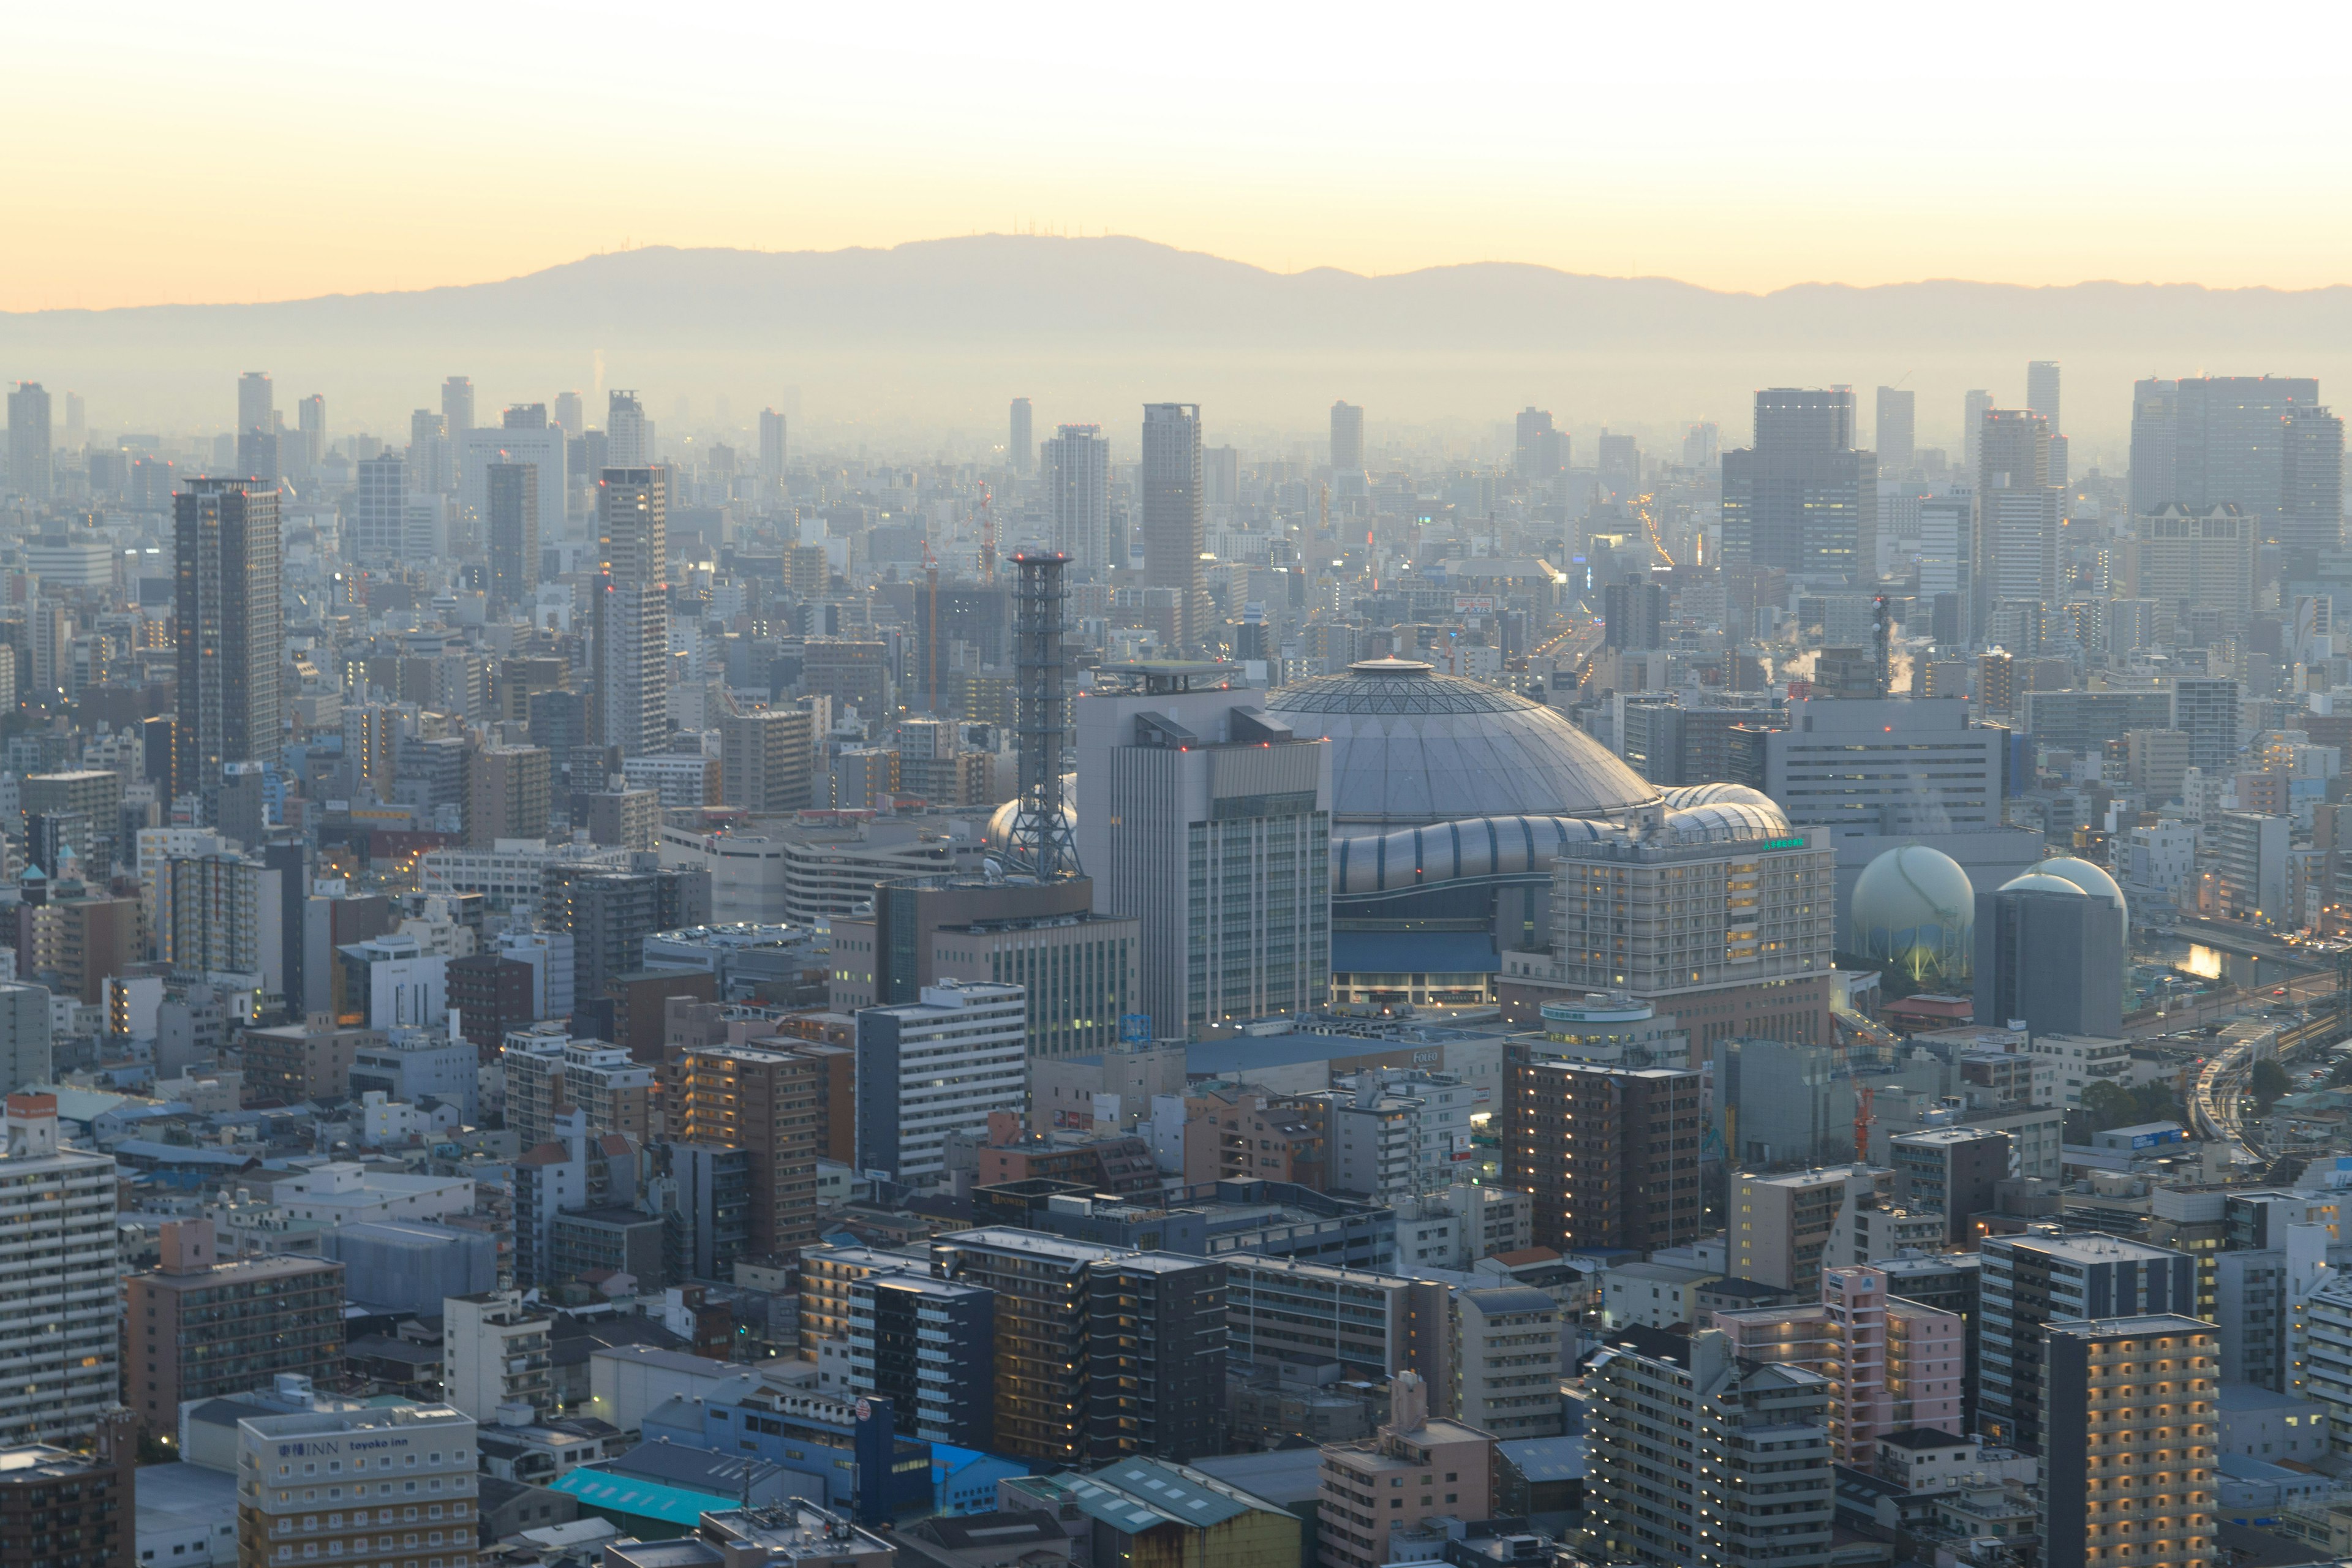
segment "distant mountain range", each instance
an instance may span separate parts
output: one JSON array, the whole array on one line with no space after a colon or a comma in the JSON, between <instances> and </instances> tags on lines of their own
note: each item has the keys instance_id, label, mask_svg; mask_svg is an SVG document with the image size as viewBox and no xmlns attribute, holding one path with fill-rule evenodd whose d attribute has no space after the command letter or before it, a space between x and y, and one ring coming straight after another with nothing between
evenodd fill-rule
<instances>
[{"instance_id":1,"label":"distant mountain range","mask_svg":"<svg viewBox=\"0 0 2352 1568\"><path fill-rule=\"evenodd\" d=\"M408 408L436 405L443 375L471 374L485 423L502 403L593 389L601 353L604 385L639 388L654 417L671 427L682 395L699 426L724 395L735 424L794 395L805 427L834 438L999 438L1005 399L1031 395L1041 437L1058 421L1100 422L1128 446L1143 400L1200 401L1214 438L1271 445L1318 436L1334 397L1365 405L1372 446L1408 425L1483 435L1530 401L1581 430L1605 420L1666 443L1688 419L1717 419L1736 445L1755 386L1853 383L1869 426L1873 386L1895 381L1918 389L1921 444L1956 440L1962 392L1984 385L2004 405L2021 400L2026 359L2066 363L2065 426L2081 450L2118 459L2134 375L2218 373L2319 374L2325 391L2352 368L2352 288L2297 291L2098 283L2044 289L1941 280L1869 288L1809 284L1760 296L1717 292L1669 279L1601 278L1519 264L1479 263L1371 278L1326 268L1288 275L1137 239L984 236L819 254L649 248L597 256L498 283L263 304L0 313L0 374L84 392L94 428L214 429L229 424L239 371L270 370L283 407L312 390L327 395L333 426L404 433Z\"/></svg>"}]
</instances>

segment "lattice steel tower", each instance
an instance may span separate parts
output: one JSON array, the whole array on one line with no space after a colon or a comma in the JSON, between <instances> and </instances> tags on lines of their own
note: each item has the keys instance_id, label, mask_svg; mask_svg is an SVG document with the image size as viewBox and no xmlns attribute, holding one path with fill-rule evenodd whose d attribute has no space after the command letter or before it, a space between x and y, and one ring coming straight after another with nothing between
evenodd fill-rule
<instances>
[{"instance_id":1,"label":"lattice steel tower","mask_svg":"<svg viewBox=\"0 0 2352 1568\"><path fill-rule=\"evenodd\" d=\"M1066 879L1081 873L1069 821L1066 815L1062 783L1067 747L1067 701L1064 645L1066 595L1063 576L1070 556L1057 552L1023 551L1011 557L1018 574L1014 603L1016 719L1020 791L1009 844L1009 858L1042 881Z\"/></svg>"}]
</instances>

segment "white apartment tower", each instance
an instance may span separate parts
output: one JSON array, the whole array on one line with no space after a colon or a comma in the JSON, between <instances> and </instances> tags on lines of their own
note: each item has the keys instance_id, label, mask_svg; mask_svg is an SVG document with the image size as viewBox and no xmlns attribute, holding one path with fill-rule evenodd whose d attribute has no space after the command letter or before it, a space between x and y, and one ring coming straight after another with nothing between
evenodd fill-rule
<instances>
[{"instance_id":1,"label":"white apartment tower","mask_svg":"<svg viewBox=\"0 0 2352 1568\"><path fill-rule=\"evenodd\" d=\"M13 1244L0 1254L0 1363L13 1369L0 1393L0 1444L57 1443L91 1434L102 1412L119 1401L116 1163L110 1157L66 1148L59 1142L57 1100L46 1093L10 1093L5 1100L5 1155L0 1157L0 1225Z\"/></svg>"}]
</instances>

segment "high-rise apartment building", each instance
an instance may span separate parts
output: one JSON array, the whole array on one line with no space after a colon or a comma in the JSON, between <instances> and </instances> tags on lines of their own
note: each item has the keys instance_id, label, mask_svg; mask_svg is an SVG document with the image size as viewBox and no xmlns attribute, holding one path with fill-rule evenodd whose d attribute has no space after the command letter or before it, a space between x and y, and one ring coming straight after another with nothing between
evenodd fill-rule
<instances>
[{"instance_id":1,"label":"high-rise apartment building","mask_svg":"<svg viewBox=\"0 0 2352 1568\"><path fill-rule=\"evenodd\" d=\"M171 857L163 873L168 882L169 939L159 933L158 949L178 971L191 974L253 974L266 988L282 988L284 958L284 899L289 896L279 873L257 858L224 854Z\"/></svg>"},{"instance_id":2,"label":"high-rise apartment building","mask_svg":"<svg viewBox=\"0 0 2352 1568\"><path fill-rule=\"evenodd\" d=\"M1882 473L1899 478L1912 468L1915 458L1916 433L1916 392L1880 385L1877 389L1874 436Z\"/></svg>"},{"instance_id":3,"label":"high-rise apartment building","mask_svg":"<svg viewBox=\"0 0 2352 1568\"><path fill-rule=\"evenodd\" d=\"M137 1568L161 1547L140 1547L136 1530L137 1447L130 1420L116 1413L100 1422L89 1452L39 1444L11 1444L0 1449L0 1514L18 1523L0 1537L0 1568ZM199 1528L208 1536L227 1537L233 1527L205 1519Z\"/></svg>"},{"instance_id":4,"label":"high-rise apartment building","mask_svg":"<svg viewBox=\"0 0 2352 1568\"><path fill-rule=\"evenodd\" d=\"M667 699L669 679L667 509L668 469L658 467L614 467L604 469L597 491L597 515L605 572L597 587L598 709L604 744L632 757L655 749L667 731Z\"/></svg>"},{"instance_id":5,"label":"high-rise apartment building","mask_svg":"<svg viewBox=\"0 0 2352 1568\"><path fill-rule=\"evenodd\" d=\"M240 435L260 432L274 433L277 424L272 379L266 372L247 372L240 376L237 388L237 431Z\"/></svg>"},{"instance_id":6,"label":"high-rise apartment building","mask_svg":"<svg viewBox=\"0 0 2352 1568\"><path fill-rule=\"evenodd\" d=\"M910 1004L869 1007L856 1013L856 1168L909 1184L935 1184L946 1172L944 1151L950 1133L986 1131L995 1111L1020 1117L1027 1107L1027 1001L1021 985L950 980L922 988L919 1000Z\"/></svg>"},{"instance_id":7,"label":"high-rise apartment building","mask_svg":"<svg viewBox=\"0 0 2352 1568\"><path fill-rule=\"evenodd\" d=\"M441 402L444 428L452 443L462 441L464 435L476 427L474 387L468 376L453 375L446 378L441 390Z\"/></svg>"},{"instance_id":8,"label":"high-rise apartment building","mask_svg":"<svg viewBox=\"0 0 2352 1568\"><path fill-rule=\"evenodd\" d=\"M811 806L814 743L813 714L797 707L763 709L719 716L721 752L721 798L724 803L753 813L776 814L803 810Z\"/></svg>"},{"instance_id":9,"label":"high-rise apartment building","mask_svg":"<svg viewBox=\"0 0 2352 1568\"><path fill-rule=\"evenodd\" d=\"M1139 479L1145 587L1167 589L1177 595L1178 649L1165 650L1171 655L1189 654L1208 640L1205 582L1201 558L1205 546L1202 427L1199 405L1166 403L1145 405Z\"/></svg>"},{"instance_id":10,"label":"high-rise apartment building","mask_svg":"<svg viewBox=\"0 0 2352 1568\"><path fill-rule=\"evenodd\" d=\"M1535 1243L1566 1251L1600 1247L1659 1248L1695 1240L1700 1231L1699 1150L1704 1132L1700 1112L1700 1073L1661 1068L1615 1069L1543 1057L1536 1046L1507 1043L1501 1163L1505 1184L1533 1194Z\"/></svg>"},{"instance_id":11,"label":"high-rise apartment building","mask_svg":"<svg viewBox=\"0 0 2352 1568\"><path fill-rule=\"evenodd\" d=\"M489 608L493 616L503 616L519 608L530 610L540 581L540 512L539 469L534 463L500 463L488 466L487 476Z\"/></svg>"},{"instance_id":12,"label":"high-rise apartment building","mask_svg":"<svg viewBox=\"0 0 2352 1568\"><path fill-rule=\"evenodd\" d=\"M38 382L20 382L8 393L9 482L17 492L36 501L47 500L53 490L53 444L50 395Z\"/></svg>"},{"instance_id":13,"label":"high-rise apartment building","mask_svg":"<svg viewBox=\"0 0 2352 1568\"><path fill-rule=\"evenodd\" d=\"M1979 467L1983 416L1994 406L1990 392L1981 389L1971 389L1964 394L1962 423L1962 467L1972 473Z\"/></svg>"},{"instance_id":14,"label":"high-rise apartment building","mask_svg":"<svg viewBox=\"0 0 2352 1568\"><path fill-rule=\"evenodd\" d=\"M1339 400L1332 406L1329 416L1329 440L1330 468L1337 473L1361 471L1363 468L1363 409Z\"/></svg>"},{"instance_id":15,"label":"high-rise apartment building","mask_svg":"<svg viewBox=\"0 0 2352 1568\"><path fill-rule=\"evenodd\" d=\"M1842 1260L1832 1256L1832 1244L1842 1210L1892 1194L1891 1173L1854 1163L1767 1174L1738 1170L1727 1178L1731 1217L1727 1238L1727 1266L1737 1276L1810 1298L1817 1292L1825 1265Z\"/></svg>"},{"instance_id":16,"label":"high-rise apartment building","mask_svg":"<svg viewBox=\"0 0 2352 1568\"><path fill-rule=\"evenodd\" d=\"M2086 1321L2051 1321L2044 1332L2046 1362L2041 1425L2044 1435L2041 1560L2051 1568L2200 1568L2219 1560L2217 1520L2221 1330L2212 1323L2173 1312L2116 1312Z\"/></svg>"},{"instance_id":17,"label":"high-rise apartment building","mask_svg":"<svg viewBox=\"0 0 2352 1568\"><path fill-rule=\"evenodd\" d=\"M1865 585L1876 578L1876 455L1853 448L1854 397L1849 389L1771 388L1757 393L1752 445L1722 454L1722 564L1771 568Z\"/></svg>"},{"instance_id":18,"label":"high-rise apartment building","mask_svg":"<svg viewBox=\"0 0 2352 1568\"><path fill-rule=\"evenodd\" d=\"M1825 1568L1832 1561L1834 1475L1827 1378L1801 1365L1743 1363L1728 1336L1709 1329L1685 1336L1635 1324L1619 1331L1591 1363L1587 1520L1597 1543L1611 1558L1690 1568L1769 1563L1779 1568Z\"/></svg>"},{"instance_id":19,"label":"high-rise apartment building","mask_svg":"<svg viewBox=\"0 0 2352 1568\"><path fill-rule=\"evenodd\" d=\"M501 839L543 840L547 835L553 778L551 752L536 746L482 746L467 748L461 763L465 841L475 848L492 848Z\"/></svg>"},{"instance_id":20,"label":"high-rise apartment building","mask_svg":"<svg viewBox=\"0 0 2352 1568\"><path fill-rule=\"evenodd\" d=\"M294 1374L324 1381L341 1372L344 1306L344 1266L320 1258L283 1255L223 1260L216 1248L213 1221L184 1218L163 1224L159 1267L123 1278L125 1402L151 1435L174 1434L182 1404L267 1388L278 1375Z\"/></svg>"},{"instance_id":21,"label":"high-rise apartment building","mask_svg":"<svg viewBox=\"0 0 2352 1568\"><path fill-rule=\"evenodd\" d=\"M11 1092L5 1100L5 1154L0 1157L0 1226L23 1243L0 1255L0 1362L17 1369L0 1391L0 1443L58 1442L89 1436L119 1398L120 1315L115 1160L64 1147L59 1141L56 1097L46 1093Z\"/></svg>"},{"instance_id":22,"label":"high-rise apartment building","mask_svg":"<svg viewBox=\"0 0 2352 1568\"><path fill-rule=\"evenodd\" d=\"M2344 541L2343 514L2344 420L2325 407L2294 409L2287 418L2282 434L2280 510L2275 531L2278 542L2290 549L2315 553L2340 550Z\"/></svg>"},{"instance_id":23,"label":"high-rise apartment building","mask_svg":"<svg viewBox=\"0 0 2352 1568\"><path fill-rule=\"evenodd\" d=\"M1026 1230L991 1227L936 1237L930 1244L935 1276L995 1292L993 1373L996 1451L1065 1467L1139 1457L1182 1459L1222 1448L1226 1351L1225 1268L1223 1263L1166 1252L1126 1250Z\"/></svg>"},{"instance_id":24,"label":"high-rise apartment building","mask_svg":"<svg viewBox=\"0 0 2352 1568\"><path fill-rule=\"evenodd\" d=\"M748 1245L754 1257L775 1258L808 1246L816 1238L816 1153L819 1137L817 1101L822 1068L816 1058L788 1049L751 1046L704 1046L674 1052L663 1064L666 1125L674 1138L686 1142L741 1148L749 1152L751 1169Z\"/></svg>"},{"instance_id":25,"label":"high-rise apartment building","mask_svg":"<svg viewBox=\"0 0 2352 1568\"><path fill-rule=\"evenodd\" d=\"M312 394L301 399L298 405L298 426L302 460L306 469L314 470L326 453L326 408L323 395Z\"/></svg>"},{"instance_id":26,"label":"high-rise apartment building","mask_svg":"<svg viewBox=\"0 0 2352 1568\"><path fill-rule=\"evenodd\" d=\"M1108 444L1097 425L1063 425L1043 448L1043 476L1055 549L1069 555L1082 576L1102 576L1111 566L1126 564L1111 558Z\"/></svg>"},{"instance_id":27,"label":"high-rise apartment building","mask_svg":"<svg viewBox=\"0 0 2352 1568\"><path fill-rule=\"evenodd\" d=\"M2130 1317L2142 1314L2194 1313L2198 1287L2196 1261L2187 1253L2101 1234L2062 1235L2047 1225L2021 1235L1989 1237L1982 1242L1979 1321L1981 1424L1989 1437L2037 1453L2044 1452L2046 1328L2063 1320Z\"/></svg>"},{"instance_id":28,"label":"high-rise apartment building","mask_svg":"<svg viewBox=\"0 0 2352 1568\"><path fill-rule=\"evenodd\" d=\"M2028 363L2026 379L2027 392L2025 408L2042 416L2053 437L2064 431L2061 407L2062 365L2057 361L2034 361Z\"/></svg>"},{"instance_id":29,"label":"high-rise apartment building","mask_svg":"<svg viewBox=\"0 0 2352 1568\"><path fill-rule=\"evenodd\" d=\"M1331 745L1301 739L1260 708L1264 693L1231 685L1194 690L1192 680L1230 680L1228 672L1202 678L1198 666L1145 665L1103 670L1078 711L1079 788L1100 806L1078 814L1078 862L1093 879L1095 910L1140 919L1141 1007L1162 1035L1181 1036L1202 1024L1317 1005L1328 985L1330 942L1328 860L1331 805Z\"/></svg>"},{"instance_id":30,"label":"high-rise apartment building","mask_svg":"<svg viewBox=\"0 0 2352 1568\"><path fill-rule=\"evenodd\" d=\"M992 1381L977 1376L978 1368L992 1364L995 1345L995 1293L988 1289L904 1271L872 1273L849 1284L848 1326L849 1388L853 1395L890 1399L896 1427L904 1436L985 1451L993 1442Z\"/></svg>"},{"instance_id":31,"label":"high-rise apartment building","mask_svg":"<svg viewBox=\"0 0 2352 1568\"><path fill-rule=\"evenodd\" d=\"M654 852L638 850L628 871L593 869L564 877L552 866L542 875L547 891L542 902L542 919L570 933L573 940L572 995L583 1002L604 996L608 980L643 967L645 939L653 932L708 922L711 913L711 877L707 870L661 868Z\"/></svg>"},{"instance_id":32,"label":"high-rise apartment building","mask_svg":"<svg viewBox=\"0 0 2352 1568\"><path fill-rule=\"evenodd\" d=\"M2176 640L2185 640L2193 610L2219 610L2229 631L2241 634L2251 626L2260 589L2260 554L2264 529L2261 521L2229 502L2194 510L2169 501L2135 521L2136 538L2123 549L2123 596L2155 601L2159 622L2168 622Z\"/></svg>"},{"instance_id":33,"label":"high-rise apartment building","mask_svg":"<svg viewBox=\"0 0 2352 1568\"><path fill-rule=\"evenodd\" d=\"M243 480L199 478L175 498L176 625L190 631L178 638L178 721L174 729L173 793L213 795L220 786L224 764L241 761L274 765L279 759L284 715L281 685L287 650L282 609L278 496L274 489L251 489Z\"/></svg>"},{"instance_id":34,"label":"high-rise apartment building","mask_svg":"<svg viewBox=\"0 0 2352 1568\"><path fill-rule=\"evenodd\" d=\"M1007 453L1008 465L1016 476L1026 477L1032 470L1036 449L1034 435L1032 400L1026 397L1016 397L1010 402Z\"/></svg>"},{"instance_id":35,"label":"high-rise apartment building","mask_svg":"<svg viewBox=\"0 0 2352 1568\"><path fill-rule=\"evenodd\" d=\"M1476 1427L1432 1414L1432 1389L1416 1374L1406 1371L1391 1380L1391 1417L1371 1439L1323 1446L1317 1502L1321 1568L1376 1568L1399 1559L1391 1543L1399 1532L1438 1529L1431 1521L1493 1512L1496 1503L1499 1464L1496 1436Z\"/></svg>"}]
</instances>

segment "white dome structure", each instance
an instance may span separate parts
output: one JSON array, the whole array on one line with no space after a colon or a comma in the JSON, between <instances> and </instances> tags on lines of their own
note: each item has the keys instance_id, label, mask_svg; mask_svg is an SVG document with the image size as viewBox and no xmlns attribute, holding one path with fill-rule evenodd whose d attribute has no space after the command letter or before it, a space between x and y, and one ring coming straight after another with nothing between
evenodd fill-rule
<instances>
[{"instance_id":1,"label":"white dome structure","mask_svg":"<svg viewBox=\"0 0 2352 1568\"><path fill-rule=\"evenodd\" d=\"M2126 931L2129 924L2128 906L2121 889L2107 871L2093 863L2074 857L2053 857L2028 868L2026 874L2055 877L2070 882L2090 896L2106 898L2124 915Z\"/></svg>"},{"instance_id":2,"label":"white dome structure","mask_svg":"<svg viewBox=\"0 0 2352 1568\"><path fill-rule=\"evenodd\" d=\"M1880 965L1889 985L1898 983L1916 992L1962 992L1972 983L1974 888L1965 869L1953 858L1926 845L1908 844L1884 851L1864 868L1851 895L1846 947L1854 954Z\"/></svg>"},{"instance_id":3,"label":"white dome structure","mask_svg":"<svg viewBox=\"0 0 2352 1568\"><path fill-rule=\"evenodd\" d=\"M2072 879L2043 870L2029 870L2003 883L1999 890L2032 890L2084 897L2092 896L2082 885Z\"/></svg>"}]
</instances>

